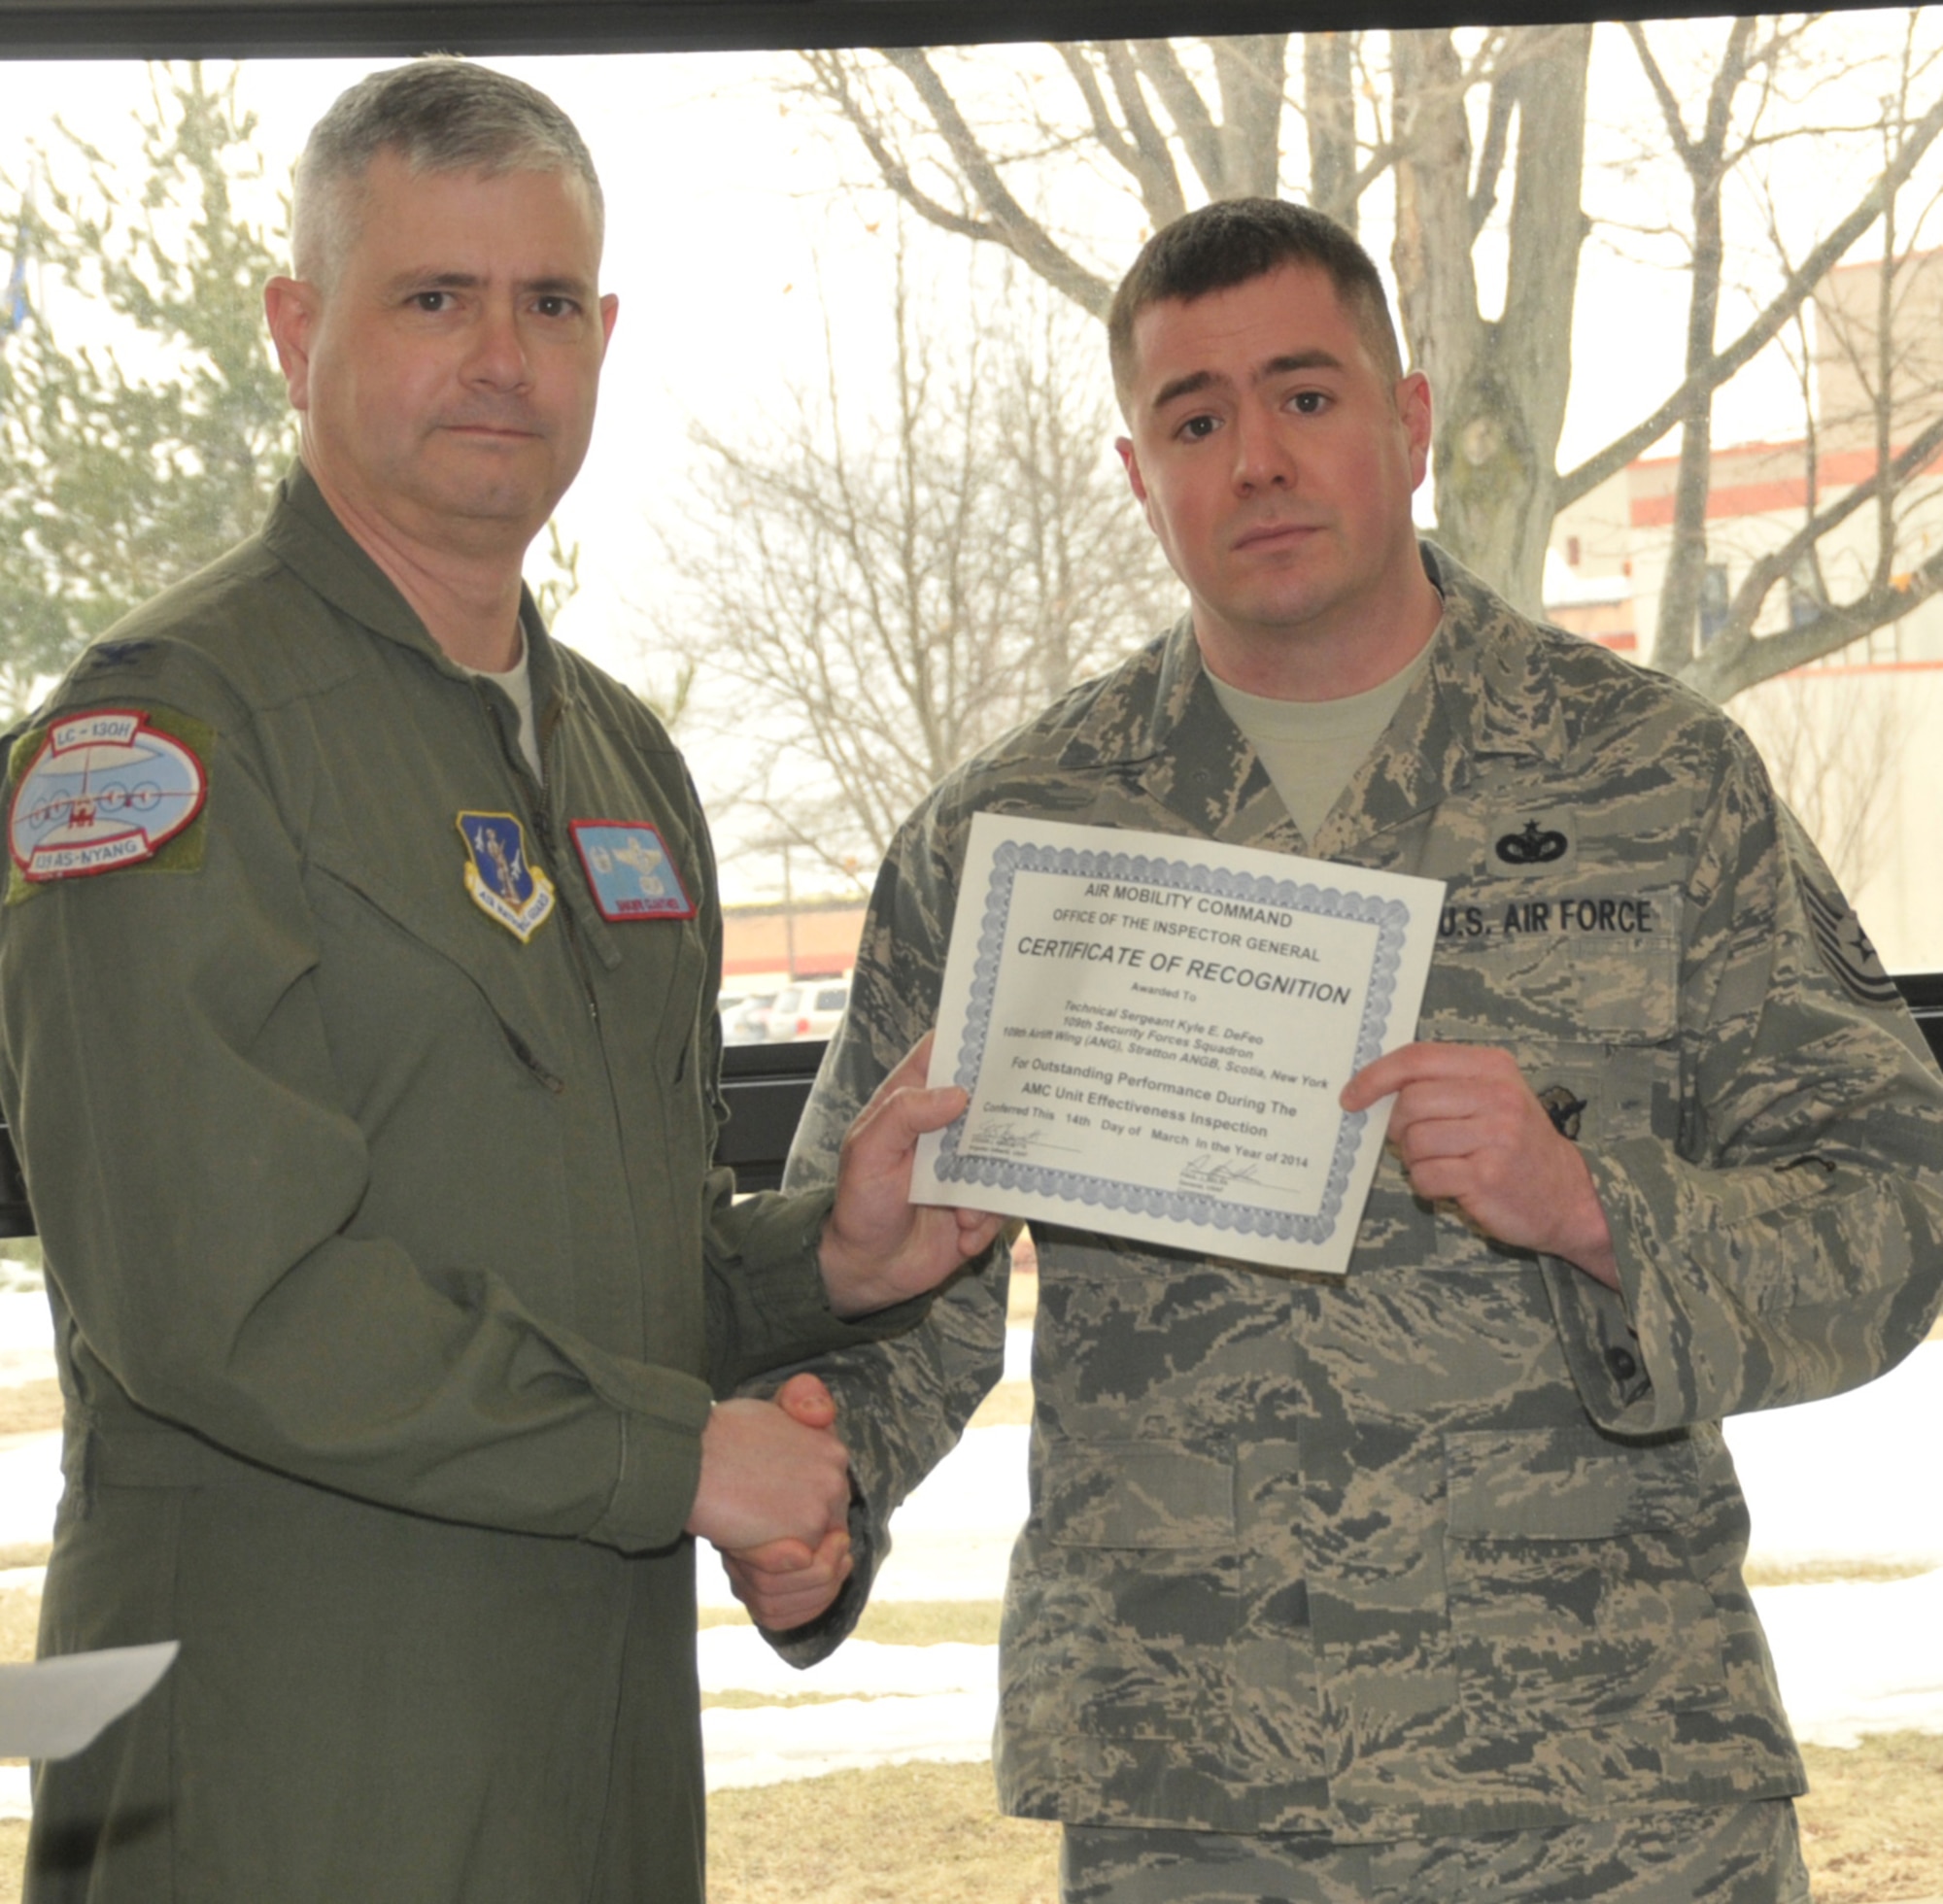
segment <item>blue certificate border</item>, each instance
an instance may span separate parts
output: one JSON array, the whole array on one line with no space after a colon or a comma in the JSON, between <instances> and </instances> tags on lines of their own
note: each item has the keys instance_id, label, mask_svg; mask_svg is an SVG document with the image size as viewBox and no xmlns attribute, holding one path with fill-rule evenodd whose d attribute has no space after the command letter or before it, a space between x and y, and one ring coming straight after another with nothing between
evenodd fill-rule
<instances>
[{"instance_id":1,"label":"blue certificate border","mask_svg":"<svg viewBox=\"0 0 1943 1904\"><path fill-rule=\"evenodd\" d=\"M1008 839L998 845L986 897L955 1083L973 1094L984 1058L1015 878L1024 871L1082 880L1111 880L1213 896L1377 926L1378 944L1354 1053L1357 1070L1380 1056L1393 1005L1409 917L1409 907L1395 899L1119 851L1034 845ZM961 1154L962 1117L944 1132L935 1168L939 1180L1030 1192L1046 1198L1308 1245L1321 1244L1335 1234L1368 1112L1343 1113L1319 1211L1303 1216L1194 1192L1169 1190L1046 1167Z\"/></svg>"}]
</instances>

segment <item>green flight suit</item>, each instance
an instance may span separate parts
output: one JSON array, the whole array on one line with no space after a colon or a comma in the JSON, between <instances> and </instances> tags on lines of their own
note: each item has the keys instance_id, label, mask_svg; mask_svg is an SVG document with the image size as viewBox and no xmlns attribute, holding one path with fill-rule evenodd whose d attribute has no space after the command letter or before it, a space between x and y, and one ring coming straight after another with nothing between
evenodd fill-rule
<instances>
[{"instance_id":1,"label":"green flight suit","mask_svg":"<svg viewBox=\"0 0 1943 1904\"><path fill-rule=\"evenodd\" d=\"M114 1904L557 1904L700 1898L701 1793L690 1513L710 1400L775 1363L897 1326L901 1313L857 1331L827 1310L814 1257L828 1197L732 1201L730 1173L714 1171L720 925L706 826L678 753L641 702L526 619L545 785L521 761L511 700L450 663L299 471L259 535L126 621L83 658L11 755L15 863L0 918L0 1087L44 1239L67 1411L66 1480L44 1605L44 1653L179 1637L182 1657L153 1696L82 1757L39 1769L28 1896ZM54 717L132 709L207 772L207 803L191 825L137 865L35 884L22 873L17 794ZM694 915L604 918L568 832L579 819L655 826ZM512 816L558 901L525 940L468 893L461 813Z\"/></svg>"},{"instance_id":2,"label":"green flight suit","mask_svg":"<svg viewBox=\"0 0 1943 1904\"><path fill-rule=\"evenodd\" d=\"M1749 1525L1720 1418L1829 1394L1880 1374L1924 1338L1943 1293L1943 1081L1825 868L1775 799L1753 747L1720 711L1664 678L1517 615L1447 559L1425 552L1446 606L1427 667L1312 841L1304 839L1210 686L1187 624L955 772L900 833L873 895L845 1027L826 1057L789 1181L827 1180L847 1115L934 1016L971 817L980 809L1208 838L1440 879L1448 891L1419 1036L1506 1047L1589 1166L1612 1228L1623 1289L1481 1236L1455 1209L1424 1204L1385 1154L1345 1279L1291 1276L1035 1220L1040 1271L1028 1520L1014 1555L1003 1629L997 1768L1006 1810L1075 1824L1324 1836L1344 1845L1527 1831L1671 1806L1730 1805L1799 1791L1803 1778L1741 1566ZM855 1617L893 1508L951 1443L1001 1365L1003 1276L964 1276L910 1338L826 1364L863 1497L856 1576L827 1619L779 1644L803 1664L828 1651Z\"/></svg>"}]
</instances>

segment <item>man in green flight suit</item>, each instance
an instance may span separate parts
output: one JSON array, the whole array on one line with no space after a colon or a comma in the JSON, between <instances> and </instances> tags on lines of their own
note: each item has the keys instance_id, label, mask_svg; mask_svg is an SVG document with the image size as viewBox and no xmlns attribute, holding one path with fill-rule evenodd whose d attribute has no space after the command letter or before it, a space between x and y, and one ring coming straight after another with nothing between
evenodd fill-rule
<instances>
[{"instance_id":1,"label":"man in green flight suit","mask_svg":"<svg viewBox=\"0 0 1943 1904\"><path fill-rule=\"evenodd\" d=\"M1437 878L1448 891L1418 1037L1350 1080L1346 1109L1393 1097L1389 1141L1343 1280L1284 1275L1054 1223L1040 1225L1030 1515L1014 1556L1002 1634L997 1776L1006 1811L1063 1821L1063 1893L1072 1904L1227 1900L1793 1900L1807 1895L1790 1802L1803 1777L1741 1568L1749 1528L1720 1418L1833 1393L1886 1370L1925 1337L1943 1288L1943 1082L1824 866L1776 799L1753 748L1718 708L1600 648L1528 622L1414 531L1411 505L1431 443L1429 386L1403 369L1376 268L1347 232L1303 208L1259 199L1209 206L1155 235L1119 289L1108 323L1130 482L1191 601L1177 629L951 775L895 840L868 917L847 1023L824 1064L790 1181L828 1180L845 1123L935 1014L971 817L985 810L1209 838ZM913 1335L823 1363L860 1486L851 1573L795 1550L732 1559L739 1589L792 1658L821 1657L855 1620L895 1506L949 1445L1002 1364L1004 1278L962 1276Z\"/></svg>"},{"instance_id":2,"label":"man in green flight suit","mask_svg":"<svg viewBox=\"0 0 1943 1904\"><path fill-rule=\"evenodd\" d=\"M724 1400L758 1370L910 1325L925 1290L990 1241L997 1223L908 1206L909 1146L962 1102L906 1070L861 1122L835 1193L739 1202L716 1170L720 922L706 829L678 754L640 701L548 636L519 578L524 551L581 464L616 301L599 293L600 196L571 121L530 86L457 60L429 59L361 82L319 123L297 171L293 276L267 287L266 313L302 429L302 457L260 533L92 647L11 748L8 881L0 915L0 1088L44 1237L67 1414L65 1477L40 1636L44 1653L179 1638L180 1660L154 1696L83 1756L38 1770L27 1897L112 1904L615 1904L702 1897L693 1542L787 1544L840 1565L849 1489L840 1443L769 1402Z\"/></svg>"}]
</instances>

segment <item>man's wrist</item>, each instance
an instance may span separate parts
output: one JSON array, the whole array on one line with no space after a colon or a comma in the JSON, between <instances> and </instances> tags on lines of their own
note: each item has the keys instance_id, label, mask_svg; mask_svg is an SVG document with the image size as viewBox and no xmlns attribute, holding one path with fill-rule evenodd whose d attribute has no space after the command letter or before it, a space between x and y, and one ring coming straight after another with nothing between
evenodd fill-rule
<instances>
[{"instance_id":1,"label":"man's wrist","mask_svg":"<svg viewBox=\"0 0 1943 1904\"><path fill-rule=\"evenodd\" d=\"M823 1219L817 1251L817 1263L832 1312L845 1320L872 1312L899 1299L896 1291L875 1291L876 1278L861 1266L855 1249L839 1235L834 1209Z\"/></svg>"},{"instance_id":2,"label":"man's wrist","mask_svg":"<svg viewBox=\"0 0 1943 1904\"><path fill-rule=\"evenodd\" d=\"M1582 1181L1557 1237L1548 1251L1609 1288L1619 1290L1620 1283L1612 1231L1591 1173L1580 1158Z\"/></svg>"}]
</instances>

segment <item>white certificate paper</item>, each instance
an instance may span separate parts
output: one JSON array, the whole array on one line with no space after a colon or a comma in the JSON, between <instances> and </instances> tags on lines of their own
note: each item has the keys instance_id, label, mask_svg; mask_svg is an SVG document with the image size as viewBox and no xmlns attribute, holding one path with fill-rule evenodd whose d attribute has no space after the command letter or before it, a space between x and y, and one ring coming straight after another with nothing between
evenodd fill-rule
<instances>
[{"instance_id":1,"label":"white certificate paper","mask_svg":"<svg viewBox=\"0 0 1943 1904\"><path fill-rule=\"evenodd\" d=\"M993 1209L1282 1269L1344 1274L1388 1122L1388 1102L1350 1116L1337 1099L1354 1071L1414 1037L1443 901L1442 883L1178 836L980 813L974 817L947 962L930 1078L963 1085L972 1101L963 1118L918 1144L913 1201Z\"/></svg>"}]
</instances>

